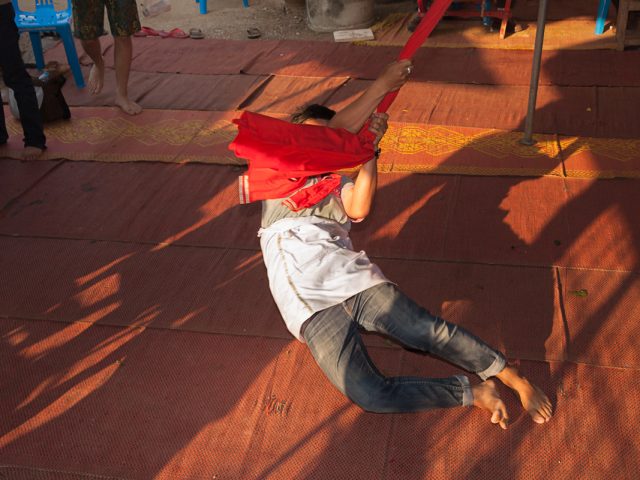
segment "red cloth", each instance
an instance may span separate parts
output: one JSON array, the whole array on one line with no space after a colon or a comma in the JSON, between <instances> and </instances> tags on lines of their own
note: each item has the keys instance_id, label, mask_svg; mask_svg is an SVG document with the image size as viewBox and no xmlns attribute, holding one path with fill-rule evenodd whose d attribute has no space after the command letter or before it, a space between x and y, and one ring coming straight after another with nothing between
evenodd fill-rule
<instances>
[{"instance_id":1,"label":"red cloth","mask_svg":"<svg viewBox=\"0 0 640 480\"><path fill-rule=\"evenodd\" d=\"M314 189L315 185L302 189L288 197L283 203L285 205L291 210L295 212L307 207L314 205L326 197L333 192L340 193L339 189L341 182L341 177L337 174L331 174L324 177L318 182L319 187Z\"/></svg>"},{"instance_id":2,"label":"red cloth","mask_svg":"<svg viewBox=\"0 0 640 480\"><path fill-rule=\"evenodd\" d=\"M240 197L241 203L286 197L297 191L295 203L297 209L309 207L329 194L332 190L325 180L303 189L308 177L360 165L374 157L373 141L375 137L368 129L368 122L356 135L345 130L318 126L296 124L245 111L239 119L233 120L238 126L239 133L229 147L237 156L248 160L249 168L246 174L240 178ZM433 30L451 4L452 0L435 0L399 55L399 60L411 58ZM399 92L395 91L387 94L377 108L377 112L386 112Z\"/></svg>"},{"instance_id":3,"label":"red cloth","mask_svg":"<svg viewBox=\"0 0 640 480\"><path fill-rule=\"evenodd\" d=\"M432 32L451 5L452 0L434 0L425 15L420 22L418 26L405 45L399 56L398 60L411 59L416 52ZM386 112L397 96L398 90L388 93L377 107L377 111L382 113Z\"/></svg>"},{"instance_id":4,"label":"red cloth","mask_svg":"<svg viewBox=\"0 0 640 480\"><path fill-rule=\"evenodd\" d=\"M359 165L374 157L374 148L372 142L374 135L369 131L353 134L343 129L334 129L320 126L295 124L252 112L243 112L240 118L233 121L238 125L239 134L229 146L239 158L249 158L249 169L240 183L241 203L248 203L253 201L285 197L302 188L309 177ZM325 190L321 182L309 188ZM309 193L307 198L321 200L315 194ZM303 205L299 208L312 205Z\"/></svg>"}]
</instances>

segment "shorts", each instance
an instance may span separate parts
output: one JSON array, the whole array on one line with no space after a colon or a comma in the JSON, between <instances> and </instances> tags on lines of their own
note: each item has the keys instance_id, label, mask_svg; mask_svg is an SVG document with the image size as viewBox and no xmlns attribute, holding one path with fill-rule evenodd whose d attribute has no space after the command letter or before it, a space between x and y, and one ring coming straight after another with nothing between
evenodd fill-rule
<instances>
[{"instance_id":1,"label":"shorts","mask_svg":"<svg viewBox=\"0 0 640 480\"><path fill-rule=\"evenodd\" d=\"M104 11L106 7L111 33L114 36L130 36L141 29L141 25L139 20L137 4L135 0L73 0L74 35L83 40L91 40L96 39L105 34L104 27Z\"/></svg>"}]
</instances>

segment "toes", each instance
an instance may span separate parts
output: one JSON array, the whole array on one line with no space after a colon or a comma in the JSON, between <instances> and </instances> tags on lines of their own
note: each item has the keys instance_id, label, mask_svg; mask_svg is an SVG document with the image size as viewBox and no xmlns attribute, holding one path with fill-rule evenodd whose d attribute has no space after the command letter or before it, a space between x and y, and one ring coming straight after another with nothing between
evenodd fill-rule
<instances>
[{"instance_id":1,"label":"toes","mask_svg":"<svg viewBox=\"0 0 640 480\"><path fill-rule=\"evenodd\" d=\"M496 424L500 423L502 420L502 415L500 411L499 410L495 410L492 415L491 419L491 423Z\"/></svg>"},{"instance_id":2,"label":"toes","mask_svg":"<svg viewBox=\"0 0 640 480\"><path fill-rule=\"evenodd\" d=\"M499 423L500 427L504 430L506 430L508 426L509 422L509 419L505 412L500 412L499 417L499 422L493 422L495 423Z\"/></svg>"},{"instance_id":3,"label":"toes","mask_svg":"<svg viewBox=\"0 0 640 480\"><path fill-rule=\"evenodd\" d=\"M528 412L535 422L540 424L545 423L549 421L551 417L551 409L544 405L534 405L529 408Z\"/></svg>"},{"instance_id":4,"label":"toes","mask_svg":"<svg viewBox=\"0 0 640 480\"><path fill-rule=\"evenodd\" d=\"M95 81L91 82L90 80L90 87L91 93L95 95L99 93L101 91L102 87L102 86L98 84L99 83Z\"/></svg>"},{"instance_id":5,"label":"toes","mask_svg":"<svg viewBox=\"0 0 640 480\"><path fill-rule=\"evenodd\" d=\"M540 414L536 412L530 412L531 415L534 422L540 424L544 424L546 421L544 417Z\"/></svg>"},{"instance_id":6,"label":"toes","mask_svg":"<svg viewBox=\"0 0 640 480\"><path fill-rule=\"evenodd\" d=\"M122 110L126 113L130 115L135 115L139 114L142 110L142 108L138 105L134 103L126 103L122 105L120 105L120 106Z\"/></svg>"},{"instance_id":7,"label":"toes","mask_svg":"<svg viewBox=\"0 0 640 480\"><path fill-rule=\"evenodd\" d=\"M88 81L90 92L95 95L101 92L103 85L103 81L102 77L103 73L98 70L97 67L93 66L89 74L89 79Z\"/></svg>"},{"instance_id":8,"label":"toes","mask_svg":"<svg viewBox=\"0 0 640 480\"><path fill-rule=\"evenodd\" d=\"M502 429L506 430L509 423L509 416L506 409L506 405L501 401L500 400L499 409L500 407L501 416L501 420L500 425Z\"/></svg>"},{"instance_id":9,"label":"toes","mask_svg":"<svg viewBox=\"0 0 640 480\"><path fill-rule=\"evenodd\" d=\"M506 407L503 402L499 401L498 404L492 414L491 421L494 424L499 424L502 429L506 430L509 422L509 418L506 409Z\"/></svg>"}]
</instances>

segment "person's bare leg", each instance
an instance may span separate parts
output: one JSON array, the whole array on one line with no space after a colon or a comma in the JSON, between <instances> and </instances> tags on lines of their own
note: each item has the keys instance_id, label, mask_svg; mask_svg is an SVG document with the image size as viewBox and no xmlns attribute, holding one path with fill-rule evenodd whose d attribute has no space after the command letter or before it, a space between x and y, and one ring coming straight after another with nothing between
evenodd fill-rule
<instances>
[{"instance_id":1,"label":"person's bare leg","mask_svg":"<svg viewBox=\"0 0 640 480\"><path fill-rule=\"evenodd\" d=\"M142 107L128 98L128 83L132 57L132 40L130 36L114 36L114 58L116 74L116 97L115 104L121 108L126 113L130 115L136 115L142 111Z\"/></svg>"},{"instance_id":2,"label":"person's bare leg","mask_svg":"<svg viewBox=\"0 0 640 480\"><path fill-rule=\"evenodd\" d=\"M25 160L34 160L38 158L42 154L44 150L40 148L31 146L25 146L22 154L22 158Z\"/></svg>"},{"instance_id":3,"label":"person's bare leg","mask_svg":"<svg viewBox=\"0 0 640 480\"><path fill-rule=\"evenodd\" d=\"M499 424L502 429L506 429L508 425L509 419L505 404L501 399L495 387L495 383L491 380L486 380L480 384L473 386L472 391L474 399L473 406L489 411L491 414L491 422L495 424Z\"/></svg>"},{"instance_id":4,"label":"person's bare leg","mask_svg":"<svg viewBox=\"0 0 640 480\"><path fill-rule=\"evenodd\" d=\"M88 84L90 92L95 95L101 92L104 84L104 71L105 67L100 43L99 39L94 39L92 40L82 40L82 45L84 50L93 62L89 75Z\"/></svg>"},{"instance_id":5,"label":"person's bare leg","mask_svg":"<svg viewBox=\"0 0 640 480\"><path fill-rule=\"evenodd\" d=\"M541 389L529 382L525 377L521 376L516 368L508 366L495 376L502 381L507 386L511 388L517 393L524 408L531 416L536 423L542 424L549 421L552 415L552 406L550 401Z\"/></svg>"}]
</instances>

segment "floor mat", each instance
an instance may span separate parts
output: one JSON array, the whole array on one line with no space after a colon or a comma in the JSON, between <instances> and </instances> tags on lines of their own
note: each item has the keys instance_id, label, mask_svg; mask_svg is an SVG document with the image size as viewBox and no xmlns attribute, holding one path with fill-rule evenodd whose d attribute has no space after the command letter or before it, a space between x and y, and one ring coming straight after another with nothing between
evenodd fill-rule
<instances>
[{"instance_id":1,"label":"floor mat","mask_svg":"<svg viewBox=\"0 0 640 480\"><path fill-rule=\"evenodd\" d=\"M292 114L309 104L316 103L322 104L338 89L347 81L346 77L341 78L337 77L326 78L320 77L298 77L274 76L260 88L251 93L239 108L259 113Z\"/></svg>"},{"instance_id":2,"label":"floor mat","mask_svg":"<svg viewBox=\"0 0 640 480\"><path fill-rule=\"evenodd\" d=\"M161 243L181 243L189 245L230 246L258 249L258 241L255 235L259 226L259 205L239 206L237 192L237 178L240 172L227 167L207 167L203 165L147 165L140 163L127 163L116 168L111 164L71 162L64 165L13 204L0 223L2 233L22 235ZM188 189L191 193L185 196L184 189Z\"/></svg>"},{"instance_id":3,"label":"floor mat","mask_svg":"<svg viewBox=\"0 0 640 480\"><path fill-rule=\"evenodd\" d=\"M560 363L521 362L520 370L551 397L556 415L546 426L535 425L511 393L500 387L512 417L507 433L490 423L488 413L475 409L454 409L413 414L383 415L365 413L342 396L327 382L302 344L283 340L210 335L196 333L21 321L4 319L0 326L8 348L1 349L3 376L15 386L0 395L2 411L18 411L12 416L2 416L1 459L4 465L27 465L38 469L130 478L225 477L236 478L326 478L327 471L371 478L449 478L453 471L457 478L546 478L549 467L538 460L544 455L564 477L577 476L588 464L590 471L604 477L614 469L621 478L631 478L639 466L634 423L622 420L632 417L635 405L630 395L601 395L602 389L615 390L617 384L637 388L636 371ZM389 374L444 376L459 372L453 366L413 353L373 348L370 353L381 370ZM590 444L601 444L600 454L594 457ZM628 455L617 457L618 448L624 448ZM45 442L51 447L39 448Z\"/></svg>"},{"instance_id":4,"label":"floor mat","mask_svg":"<svg viewBox=\"0 0 640 480\"><path fill-rule=\"evenodd\" d=\"M638 254L634 241L640 235L637 231L637 181L624 179L604 182L548 177L522 178L427 175L389 173L381 175L375 210L368 221L353 227L354 244L377 257L465 261L512 265L581 267L632 270L638 269ZM121 165L71 162L63 165L11 205L0 222L0 232L9 235L111 240L216 247L257 249L257 240L254 236L259 224L259 205L239 206L237 194L237 178L240 172L230 167L208 167L204 165L146 165L138 162Z\"/></svg>"},{"instance_id":5,"label":"floor mat","mask_svg":"<svg viewBox=\"0 0 640 480\"><path fill-rule=\"evenodd\" d=\"M586 467L594 478L606 478L615 470L622 478L632 478L639 464L638 454L619 457L619 448L630 448L633 453L637 451L634 428L621 412L630 411L633 402L625 395L601 396L603 386L615 390L617 383L637 385L636 370L622 370L558 363L547 364L523 362L519 367L529 379L540 386L552 400L556 414L545 426L535 425L521 407L512 393L501 387L500 391L508 406L511 418L509 431L503 432L489 424L489 414L472 410L462 413L457 410L410 415L395 416L393 433L389 441L388 464L384 478L445 479L449 478L508 479L548 479L550 468L560 479L583 475ZM590 446L581 442L584 437L603 445L596 456ZM581 416L575 412L590 412Z\"/></svg>"},{"instance_id":6,"label":"floor mat","mask_svg":"<svg viewBox=\"0 0 640 480\"><path fill-rule=\"evenodd\" d=\"M569 340L568 345L569 358L578 362L635 369L639 368L637 341L640 328L636 320L640 314L640 273L564 269L560 269L561 280L567 321L566 334Z\"/></svg>"},{"instance_id":7,"label":"floor mat","mask_svg":"<svg viewBox=\"0 0 640 480\"><path fill-rule=\"evenodd\" d=\"M291 76L315 77L319 76L338 77L350 76L354 78L375 79L386 65L397 59L400 49L396 47L373 47L341 43L317 42L299 42L283 40L272 50L264 53L251 65L245 71L246 73L263 75L268 74Z\"/></svg>"},{"instance_id":8,"label":"floor mat","mask_svg":"<svg viewBox=\"0 0 640 480\"><path fill-rule=\"evenodd\" d=\"M181 163L189 161L193 162L244 165L244 161L238 159L228 150L228 143L237 135L232 120L240 115L236 112L182 111L172 110L146 110L135 116L127 116L117 108L88 108L75 108L70 121L59 121L45 126L48 148L39 159L46 160L62 159L75 160L97 160L105 162L154 161ZM22 146L12 140L7 146L0 149L0 154L7 157L22 159ZM22 126L15 120L9 119L6 125L11 134L20 135Z\"/></svg>"},{"instance_id":9,"label":"floor mat","mask_svg":"<svg viewBox=\"0 0 640 480\"><path fill-rule=\"evenodd\" d=\"M0 353L3 366L13 365L2 369L2 377L13 385L0 395L0 410L13 413L1 417L0 462L5 465L27 465L37 468L129 478L176 478L192 468L205 469L208 477L219 475L242 478L235 474L244 466L244 459L256 441L259 425L270 419L263 413L263 404L269 399L276 360L290 342L275 339L237 338L189 333L136 328L119 328L45 322L28 322L3 319L0 325L4 345ZM203 449L208 450L208 455L194 455ZM50 444L49 448L41 449L42 442Z\"/></svg>"},{"instance_id":10,"label":"floor mat","mask_svg":"<svg viewBox=\"0 0 640 480\"><path fill-rule=\"evenodd\" d=\"M181 74L213 76L218 75L274 75L312 77L347 77L371 80L377 78L384 66L396 59L400 51L400 46L376 46L314 41L293 41L289 40L252 42L215 40L207 39L200 42L171 42L155 39L135 39L132 68L133 72ZM531 50L503 50L475 48L472 44L461 48L423 48L418 50L414 58L415 67L410 78L417 81L481 84L529 85L532 56ZM635 51L589 50L546 50L542 52L540 85L585 86L637 86L640 81L640 73L637 68L640 52ZM62 45L60 44L47 52L47 57L66 63ZM108 71L113 69L110 45L106 45L105 61ZM88 66L91 62L86 56L81 56L81 63ZM88 68L83 75L88 79ZM217 61L210 61L213 55Z\"/></svg>"},{"instance_id":11,"label":"floor mat","mask_svg":"<svg viewBox=\"0 0 640 480\"><path fill-rule=\"evenodd\" d=\"M63 87L62 92L67 102L72 108L72 116L76 106L113 106L115 101L116 83L115 74L115 70L111 69L105 69L104 86L101 92L97 94L92 94L89 88L79 89L75 85L75 83L67 81ZM129 98L135 102L139 102L148 92L156 89L160 83L162 76L145 72L131 71L128 90ZM82 67L84 77L88 80L89 67Z\"/></svg>"},{"instance_id":12,"label":"floor mat","mask_svg":"<svg viewBox=\"0 0 640 480\"><path fill-rule=\"evenodd\" d=\"M574 179L566 182L568 197L566 205L568 236L573 240L567 246L567 264L579 267L587 267L596 264L602 269L624 271L640 271L640 224L637 220L640 216L640 201L637 180L616 180L602 181Z\"/></svg>"},{"instance_id":13,"label":"floor mat","mask_svg":"<svg viewBox=\"0 0 640 480\"><path fill-rule=\"evenodd\" d=\"M417 118L421 121L391 121L387 135L381 140L382 154L379 165L381 171L413 172L476 175L558 176L563 175L582 178L610 178L615 177L636 178L640 176L640 139L575 137L535 134L535 146L525 147L520 142L524 134L491 128L478 128L435 124L420 116L423 111L411 106L395 116ZM232 121L240 115L236 111L221 112L165 110L146 110L136 116L127 116L113 108L75 108L72 119L45 125L48 147L41 159L95 160L107 162L128 161L195 162L245 166L245 160L236 158L227 147L236 134L236 128ZM289 84L280 82L268 88L265 96L247 98L250 108L295 111L300 103L330 97L326 101L329 106L338 108L354 98L361 90L363 81L356 80L339 87L331 83L322 83L309 91L302 89L291 98L278 97L280 91ZM0 148L0 156L22 159L22 146L16 139L21 133L21 124L9 117L7 125L12 137L8 145ZM433 111L436 107L436 100L427 98ZM286 113L269 114L281 118L288 118ZM460 111L451 113L463 121Z\"/></svg>"},{"instance_id":14,"label":"floor mat","mask_svg":"<svg viewBox=\"0 0 640 480\"><path fill-rule=\"evenodd\" d=\"M546 177L536 179L460 177L448 223L444 254L446 258L479 261L495 264L526 265L548 265L565 264L569 261L564 254L569 246L578 239L567 233L568 211L566 204L565 179Z\"/></svg>"},{"instance_id":15,"label":"floor mat","mask_svg":"<svg viewBox=\"0 0 640 480\"><path fill-rule=\"evenodd\" d=\"M532 52L525 50L500 50L469 48L450 49L442 48L425 48L418 50L413 60L414 68L410 78L415 81L441 82L463 84L502 85L529 85L531 77ZM640 59L640 52L629 51L625 52L606 50L546 50L542 52L539 85L577 86L632 86L640 84L640 73L635 66ZM371 77L358 76L358 78L377 78Z\"/></svg>"},{"instance_id":16,"label":"floor mat","mask_svg":"<svg viewBox=\"0 0 640 480\"><path fill-rule=\"evenodd\" d=\"M245 75L222 75L210 76L191 74L154 73L133 71L131 77L130 99L141 105L144 109L228 111L236 109L251 92L259 87L268 77L263 76ZM78 90L73 83L67 82L63 90L66 101L72 107L114 107L116 87L114 70L107 69L105 80L105 86L101 93L93 96L88 89ZM86 77L89 69L83 68Z\"/></svg>"},{"instance_id":17,"label":"floor mat","mask_svg":"<svg viewBox=\"0 0 640 480\"><path fill-rule=\"evenodd\" d=\"M135 40L144 44L149 42L150 46L134 58L131 70L147 72L162 72L185 73L201 75L229 75L242 73L261 56L269 52L276 46L277 42L268 40L259 42L209 39L199 40L172 41L163 39L152 39L144 38Z\"/></svg>"},{"instance_id":18,"label":"floor mat","mask_svg":"<svg viewBox=\"0 0 640 480\"><path fill-rule=\"evenodd\" d=\"M0 263L4 288L0 296L0 313L5 317L133 327L145 327L217 334L291 339L271 297L261 254L253 250L145 246L110 242L0 238L1 247L14 254ZM513 358L543 361L569 361L622 368L638 368L635 313L640 284L638 273L488 265L484 264L422 261L403 259L381 259L371 256L390 280L397 283L403 292L433 313L469 330ZM396 343L379 336L367 335L367 345L394 347ZM240 301L249 290L252 302ZM616 348L609 348L600 342L616 344Z\"/></svg>"},{"instance_id":19,"label":"floor mat","mask_svg":"<svg viewBox=\"0 0 640 480\"><path fill-rule=\"evenodd\" d=\"M31 188L48 173L60 163L53 161L33 162L21 162L14 160L6 159L2 159L2 149L0 149L0 211L9 205L9 203Z\"/></svg>"},{"instance_id":20,"label":"floor mat","mask_svg":"<svg viewBox=\"0 0 640 480\"><path fill-rule=\"evenodd\" d=\"M261 84L267 80L267 76L237 75L211 76L184 74L175 75L165 74L157 74L162 76L160 83L148 92L140 99L140 103L144 108L159 109L185 110L226 111L235 110L251 92L260 87Z\"/></svg>"},{"instance_id":21,"label":"floor mat","mask_svg":"<svg viewBox=\"0 0 640 480\"><path fill-rule=\"evenodd\" d=\"M587 178L612 178L616 177L633 178L640 178L640 166L637 161L640 157L640 140L625 140L589 138L560 137L559 142L566 175L570 177Z\"/></svg>"},{"instance_id":22,"label":"floor mat","mask_svg":"<svg viewBox=\"0 0 640 480\"><path fill-rule=\"evenodd\" d=\"M410 123L391 123L380 144L384 160L391 163L390 171L436 173L447 174L540 176L544 175L559 176L563 175L562 163L556 135L535 135L536 144L532 146L525 146L520 143L524 135L519 132L509 132L497 130ZM613 161L611 165L617 172L621 167L621 163ZM599 170L595 169L594 173L599 174Z\"/></svg>"},{"instance_id":23,"label":"floor mat","mask_svg":"<svg viewBox=\"0 0 640 480\"><path fill-rule=\"evenodd\" d=\"M398 284L399 289L432 313L466 329L512 358L518 359L560 361L569 359L556 273L552 267L541 268L501 266L466 263L376 259L386 276ZM608 320L608 325L626 324L623 317L612 315ZM580 357L582 361L597 360L598 355ZM635 328L629 325L621 328L629 332Z\"/></svg>"}]
</instances>

